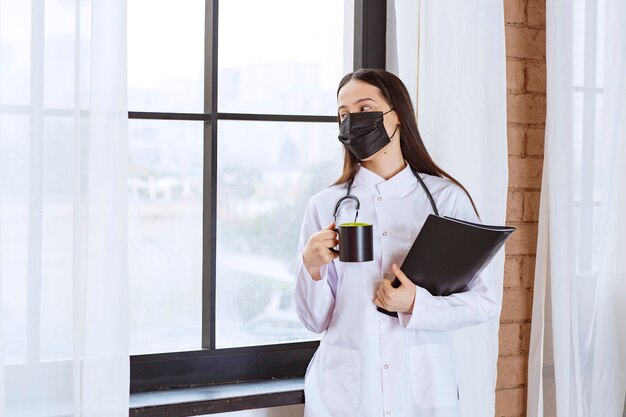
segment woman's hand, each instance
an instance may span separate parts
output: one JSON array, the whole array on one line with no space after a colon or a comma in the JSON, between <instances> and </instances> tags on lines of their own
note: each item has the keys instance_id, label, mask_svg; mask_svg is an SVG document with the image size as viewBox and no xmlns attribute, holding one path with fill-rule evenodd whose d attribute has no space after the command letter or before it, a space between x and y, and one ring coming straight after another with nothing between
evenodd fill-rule
<instances>
[{"instance_id":1,"label":"woman's hand","mask_svg":"<svg viewBox=\"0 0 626 417\"><path fill-rule=\"evenodd\" d=\"M391 312L397 312L412 313L416 290L416 286L398 267L395 263L392 266L392 271L400 281L401 285L397 288L392 288L392 281L388 279L383 279L377 290L374 302L377 306Z\"/></svg>"},{"instance_id":2,"label":"woman's hand","mask_svg":"<svg viewBox=\"0 0 626 417\"><path fill-rule=\"evenodd\" d=\"M314 280L318 282L321 278L319 268L331 262L340 255L329 250L338 245L337 233L333 229L336 227L334 222L324 229L312 235L305 246L302 253L304 265Z\"/></svg>"}]
</instances>

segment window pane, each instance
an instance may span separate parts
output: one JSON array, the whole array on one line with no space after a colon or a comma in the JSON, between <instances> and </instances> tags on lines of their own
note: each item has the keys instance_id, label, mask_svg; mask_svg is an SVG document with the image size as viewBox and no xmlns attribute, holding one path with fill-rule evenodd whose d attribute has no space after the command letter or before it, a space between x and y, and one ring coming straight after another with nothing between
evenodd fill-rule
<instances>
[{"instance_id":1,"label":"window pane","mask_svg":"<svg viewBox=\"0 0 626 417\"><path fill-rule=\"evenodd\" d=\"M0 60L2 64L2 70L0 74L0 105L28 105L30 101L31 55L31 11L30 2L24 1L2 1L0 5Z\"/></svg>"},{"instance_id":2,"label":"window pane","mask_svg":"<svg viewBox=\"0 0 626 417\"><path fill-rule=\"evenodd\" d=\"M202 225L203 123L199 122L129 120L129 266L131 301L131 354L201 349Z\"/></svg>"},{"instance_id":3,"label":"window pane","mask_svg":"<svg viewBox=\"0 0 626 417\"><path fill-rule=\"evenodd\" d=\"M281 0L229 0L220 2L218 62L219 95L218 106L220 112L297 114L336 114L336 88L342 76L352 69L353 17L353 7L348 0L289 1Z\"/></svg>"},{"instance_id":4,"label":"window pane","mask_svg":"<svg viewBox=\"0 0 626 417\"><path fill-rule=\"evenodd\" d=\"M74 108L75 82L77 77L75 73L76 63L75 47L76 39L76 5L66 1L58 0L45 0L45 20L44 31L45 43L43 52L44 60L43 70L44 80L44 108L61 108L70 109ZM80 15L81 20L88 17L84 15Z\"/></svg>"},{"instance_id":5,"label":"window pane","mask_svg":"<svg viewBox=\"0 0 626 417\"><path fill-rule=\"evenodd\" d=\"M2 202L2 212L0 218L0 251L2 258L0 265L0 276L2 288L2 315L4 335L4 357L6 363L18 363L27 361L27 328L32 330L39 335L39 346L29 345L38 348L38 359L45 361L71 358L72 351L72 321L74 275L73 266L75 248L73 244L75 205L76 168L74 162L73 145L76 120L72 118L56 117L43 117L43 139L39 144L30 137L30 116L12 115L0 115L0 198ZM31 284L40 287L38 303L30 304L27 295L33 296ZM40 258L30 259L29 250L39 241ZM41 212L36 209L37 205L28 195L33 192L41 194ZM40 164L30 165L32 154L40 155ZM41 177L41 184L31 181L31 176ZM39 264L36 270L28 268Z\"/></svg>"},{"instance_id":6,"label":"window pane","mask_svg":"<svg viewBox=\"0 0 626 417\"><path fill-rule=\"evenodd\" d=\"M315 336L304 329L296 315L293 301L294 267L301 224L309 198L338 179L342 167L343 153L337 137L337 125L333 123L293 123L220 121L218 132L218 214L216 259L217 291L216 345L220 348L311 339Z\"/></svg>"},{"instance_id":7,"label":"window pane","mask_svg":"<svg viewBox=\"0 0 626 417\"><path fill-rule=\"evenodd\" d=\"M59 360L71 358L73 345L73 293L75 284L74 257L74 241L76 206L75 198L76 177L83 174L78 172L75 165L75 130L78 120L70 117L45 117L44 124L42 175L41 262L40 343L40 356L42 360Z\"/></svg>"},{"instance_id":8,"label":"window pane","mask_svg":"<svg viewBox=\"0 0 626 417\"><path fill-rule=\"evenodd\" d=\"M2 199L2 210L0 214L0 250L1 257L0 268L0 284L2 288L1 300L2 342L4 364L10 364L26 362L26 340L27 318L28 253L29 219L32 215L29 205L29 178L28 174L29 156L30 120L29 116L0 114L0 199Z\"/></svg>"},{"instance_id":9,"label":"window pane","mask_svg":"<svg viewBox=\"0 0 626 417\"><path fill-rule=\"evenodd\" d=\"M128 0L128 66L129 110L135 111L184 112L203 112L204 13L204 0L171 1L161 0Z\"/></svg>"}]
</instances>

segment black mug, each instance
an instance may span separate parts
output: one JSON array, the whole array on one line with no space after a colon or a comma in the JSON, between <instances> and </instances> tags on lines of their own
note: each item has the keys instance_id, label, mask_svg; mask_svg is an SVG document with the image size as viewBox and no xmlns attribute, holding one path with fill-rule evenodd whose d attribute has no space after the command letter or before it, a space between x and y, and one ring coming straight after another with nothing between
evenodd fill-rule
<instances>
[{"instance_id":1,"label":"black mug","mask_svg":"<svg viewBox=\"0 0 626 417\"><path fill-rule=\"evenodd\" d=\"M339 254L339 260L343 262L365 262L373 260L373 228L371 224L363 223L343 223L333 230L339 234L339 250L329 248L332 252Z\"/></svg>"}]
</instances>

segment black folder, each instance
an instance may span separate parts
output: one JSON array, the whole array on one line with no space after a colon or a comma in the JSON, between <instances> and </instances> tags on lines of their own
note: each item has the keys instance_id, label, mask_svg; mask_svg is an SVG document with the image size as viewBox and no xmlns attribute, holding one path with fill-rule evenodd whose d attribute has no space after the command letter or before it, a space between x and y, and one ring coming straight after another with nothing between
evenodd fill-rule
<instances>
[{"instance_id":1,"label":"black folder","mask_svg":"<svg viewBox=\"0 0 626 417\"><path fill-rule=\"evenodd\" d=\"M464 292L472 279L486 267L506 241L516 229L508 226L493 226L469 222L445 216L441 217L430 213L400 268L411 281L436 296L445 296L455 293ZM388 311L379 307L378 310L386 314L397 317L397 313ZM395 289L400 285L399 279L395 278L392 285Z\"/></svg>"}]
</instances>

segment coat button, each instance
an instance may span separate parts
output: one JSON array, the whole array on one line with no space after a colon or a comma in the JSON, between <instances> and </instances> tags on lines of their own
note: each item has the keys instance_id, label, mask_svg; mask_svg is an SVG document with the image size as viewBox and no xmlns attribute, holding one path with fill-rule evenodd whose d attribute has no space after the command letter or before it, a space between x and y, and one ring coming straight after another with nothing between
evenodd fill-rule
<instances>
[{"instance_id":1,"label":"coat button","mask_svg":"<svg viewBox=\"0 0 626 417\"><path fill-rule=\"evenodd\" d=\"M387 234L387 232L385 231L381 234L384 236L388 235Z\"/></svg>"},{"instance_id":2,"label":"coat button","mask_svg":"<svg viewBox=\"0 0 626 417\"><path fill-rule=\"evenodd\" d=\"M389 410L387 410L386 414L389 415L391 415L391 411Z\"/></svg>"},{"instance_id":3,"label":"coat button","mask_svg":"<svg viewBox=\"0 0 626 417\"><path fill-rule=\"evenodd\" d=\"M382 196L378 196L377 199L379 201L383 200L382 199Z\"/></svg>"},{"instance_id":4,"label":"coat button","mask_svg":"<svg viewBox=\"0 0 626 417\"><path fill-rule=\"evenodd\" d=\"M388 364L385 364L384 367L384 369L388 369L389 368Z\"/></svg>"}]
</instances>

